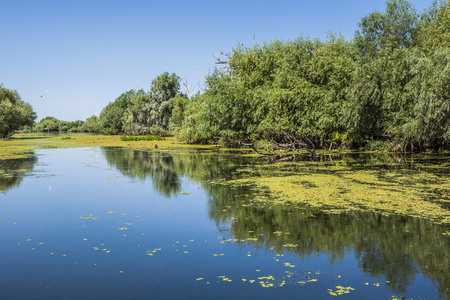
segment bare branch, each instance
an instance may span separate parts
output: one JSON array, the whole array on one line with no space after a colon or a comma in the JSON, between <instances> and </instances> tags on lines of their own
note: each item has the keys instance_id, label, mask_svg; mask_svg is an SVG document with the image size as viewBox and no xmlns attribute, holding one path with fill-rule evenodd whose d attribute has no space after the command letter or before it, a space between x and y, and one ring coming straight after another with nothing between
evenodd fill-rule
<instances>
[{"instance_id":1,"label":"bare branch","mask_svg":"<svg viewBox=\"0 0 450 300\"><path fill-rule=\"evenodd\" d=\"M223 49L221 48L218 49L221 50L221 55L228 57L230 60L231 58L231 54L230 54Z\"/></svg>"},{"instance_id":2,"label":"bare branch","mask_svg":"<svg viewBox=\"0 0 450 300\"><path fill-rule=\"evenodd\" d=\"M197 84L199 88L199 89L203 91L204 93L206 90L206 88L205 87L201 85L200 81L199 80Z\"/></svg>"},{"instance_id":3,"label":"bare branch","mask_svg":"<svg viewBox=\"0 0 450 300\"><path fill-rule=\"evenodd\" d=\"M191 87L193 87L189 85L186 79L183 83L183 84L185 91L185 95L188 96L189 96L189 95L191 92Z\"/></svg>"}]
</instances>

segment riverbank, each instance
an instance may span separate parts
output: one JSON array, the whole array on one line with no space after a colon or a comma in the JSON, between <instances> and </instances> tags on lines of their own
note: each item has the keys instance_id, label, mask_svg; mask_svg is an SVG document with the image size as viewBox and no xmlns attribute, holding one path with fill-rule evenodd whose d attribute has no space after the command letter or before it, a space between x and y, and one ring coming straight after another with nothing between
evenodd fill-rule
<instances>
[{"instance_id":1,"label":"riverbank","mask_svg":"<svg viewBox=\"0 0 450 300\"><path fill-rule=\"evenodd\" d=\"M85 147L97 146L104 147L115 147L132 148L138 150L148 150L157 148L161 151L177 148L214 149L218 147L211 145L195 145L195 146L177 142L173 137L168 137L164 140L152 141L122 141L119 135L97 135L80 133L58 134L48 134L42 133L38 134L15 134L11 140L0 140L0 160L7 159L13 159L27 157L31 155L33 150L41 149L62 148Z\"/></svg>"}]
</instances>

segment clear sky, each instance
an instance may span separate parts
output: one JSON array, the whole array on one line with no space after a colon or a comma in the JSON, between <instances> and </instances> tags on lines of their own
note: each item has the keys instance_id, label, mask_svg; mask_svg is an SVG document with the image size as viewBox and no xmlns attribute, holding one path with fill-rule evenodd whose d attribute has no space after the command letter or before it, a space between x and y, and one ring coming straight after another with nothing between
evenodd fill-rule
<instances>
[{"instance_id":1,"label":"clear sky","mask_svg":"<svg viewBox=\"0 0 450 300\"><path fill-rule=\"evenodd\" d=\"M157 1L117 0L0 0L0 82L7 88L17 90L24 101L31 103L39 118L53 116L61 120L72 121L98 115L105 106L127 90L141 88L149 90L152 79L164 72L174 72L194 90L198 90L198 83L203 84L204 78L215 66L214 54L222 48L229 52L239 42L250 47L254 36L258 44L276 39L291 40L301 36L326 40L328 32L340 33L351 40L362 17L375 10L385 11L385 0L281 0L277 1L255 0L201 1L161 0ZM431 0L411 0L418 13L422 11L431 4Z\"/></svg>"}]
</instances>

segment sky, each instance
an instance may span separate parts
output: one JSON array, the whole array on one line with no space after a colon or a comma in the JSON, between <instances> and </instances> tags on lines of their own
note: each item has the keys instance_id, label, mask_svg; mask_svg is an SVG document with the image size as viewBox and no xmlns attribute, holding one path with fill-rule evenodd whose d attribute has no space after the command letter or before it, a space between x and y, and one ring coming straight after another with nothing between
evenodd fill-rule
<instances>
[{"instance_id":1,"label":"sky","mask_svg":"<svg viewBox=\"0 0 450 300\"><path fill-rule=\"evenodd\" d=\"M49 115L65 121L84 120L93 115L99 115L105 106L130 89L150 89L152 80L164 72L175 73L181 78L183 92L188 85L191 95L203 87L204 77L216 68L214 54L219 53L221 48L229 52L240 43L251 48L254 39L259 45L277 39L288 41L299 37L318 38L324 41L330 32L342 34L348 40L352 39L362 17L376 10L385 11L385 0L280 0L276 1L256 0L200 1L162 0L156 1L120 0L0 0L0 82L6 88L17 90L22 99L31 104L38 117L37 121ZM415 8L420 13L431 4L431 0L411 0Z\"/></svg>"}]
</instances>

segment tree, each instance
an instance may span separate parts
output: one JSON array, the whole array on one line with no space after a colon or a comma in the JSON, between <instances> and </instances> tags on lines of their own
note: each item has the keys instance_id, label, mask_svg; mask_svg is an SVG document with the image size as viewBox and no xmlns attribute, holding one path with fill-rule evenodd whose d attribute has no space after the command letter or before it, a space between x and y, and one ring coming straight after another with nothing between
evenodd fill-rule
<instances>
[{"instance_id":1,"label":"tree","mask_svg":"<svg viewBox=\"0 0 450 300\"><path fill-rule=\"evenodd\" d=\"M114 102L108 104L102 111L99 116L99 122L100 130L105 134L118 134L124 132L123 125L124 119L124 115L127 109L131 103L133 97L137 92L134 90L130 90L120 95Z\"/></svg>"},{"instance_id":2,"label":"tree","mask_svg":"<svg viewBox=\"0 0 450 300\"><path fill-rule=\"evenodd\" d=\"M151 94L156 97L157 100L162 101L175 97L175 95L179 94L180 90L180 78L175 73L169 74L168 72L164 72L164 73L158 76L152 82L151 90Z\"/></svg>"},{"instance_id":3,"label":"tree","mask_svg":"<svg viewBox=\"0 0 450 300\"><path fill-rule=\"evenodd\" d=\"M23 101L20 97L17 91L8 89L3 86L3 84L0 84L0 138L8 138L12 136L16 130L20 129L23 126L32 126L36 118L36 114L33 110L31 105Z\"/></svg>"},{"instance_id":4,"label":"tree","mask_svg":"<svg viewBox=\"0 0 450 300\"><path fill-rule=\"evenodd\" d=\"M440 0L442 1L435 0L427 12L422 15L421 20L419 24L420 32L419 39L423 50L427 51L436 49L440 47L445 48L450 47L450 0Z\"/></svg>"},{"instance_id":5,"label":"tree","mask_svg":"<svg viewBox=\"0 0 450 300\"><path fill-rule=\"evenodd\" d=\"M277 144L289 137L304 138L306 141L312 137L318 140L324 139L333 132L346 130L340 118L346 99L346 91L350 83L354 66L354 47L342 37L330 35L329 40L325 42L300 38L294 41L283 42L278 40L251 47L238 46L229 57L227 70L216 70L206 78L206 92L193 101L189 101L185 114L194 111L194 118L185 117L189 130L180 130L187 140L218 142L234 144L238 141L248 141L253 142L260 139L267 139Z\"/></svg>"},{"instance_id":6,"label":"tree","mask_svg":"<svg viewBox=\"0 0 450 300\"><path fill-rule=\"evenodd\" d=\"M61 121L52 116L48 116L40 120L40 122L35 125L36 131L42 132L45 131L50 132L54 131L58 131L60 127L60 123Z\"/></svg>"},{"instance_id":7,"label":"tree","mask_svg":"<svg viewBox=\"0 0 450 300\"><path fill-rule=\"evenodd\" d=\"M90 117L86 119L86 120L84 123L84 130L88 132L98 132L99 128L99 118L95 115L94 115Z\"/></svg>"},{"instance_id":8,"label":"tree","mask_svg":"<svg viewBox=\"0 0 450 300\"><path fill-rule=\"evenodd\" d=\"M175 105L173 99L177 95L181 95L179 88L180 88L179 77L174 73L170 74L165 72L152 81L152 85L150 91L146 92L142 90L135 91L134 95L131 96L129 105L124 116L124 130L129 133L136 134L146 134L150 133L157 134L165 134L170 128L170 119L172 115L172 111Z\"/></svg>"},{"instance_id":9,"label":"tree","mask_svg":"<svg viewBox=\"0 0 450 300\"><path fill-rule=\"evenodd\" d=\"M360 28L355 34L355 43L362 56L367 56L371 58L375 57L380 50L385 49L392 51L393 49L406 48L412 46L416 43L417 33L417 23L419 18L416 12L410 3L405 0L388 0L386 3L386 9L384 13L376 11L364 17L358 25Z\"/></svg>"}]
</instances>

